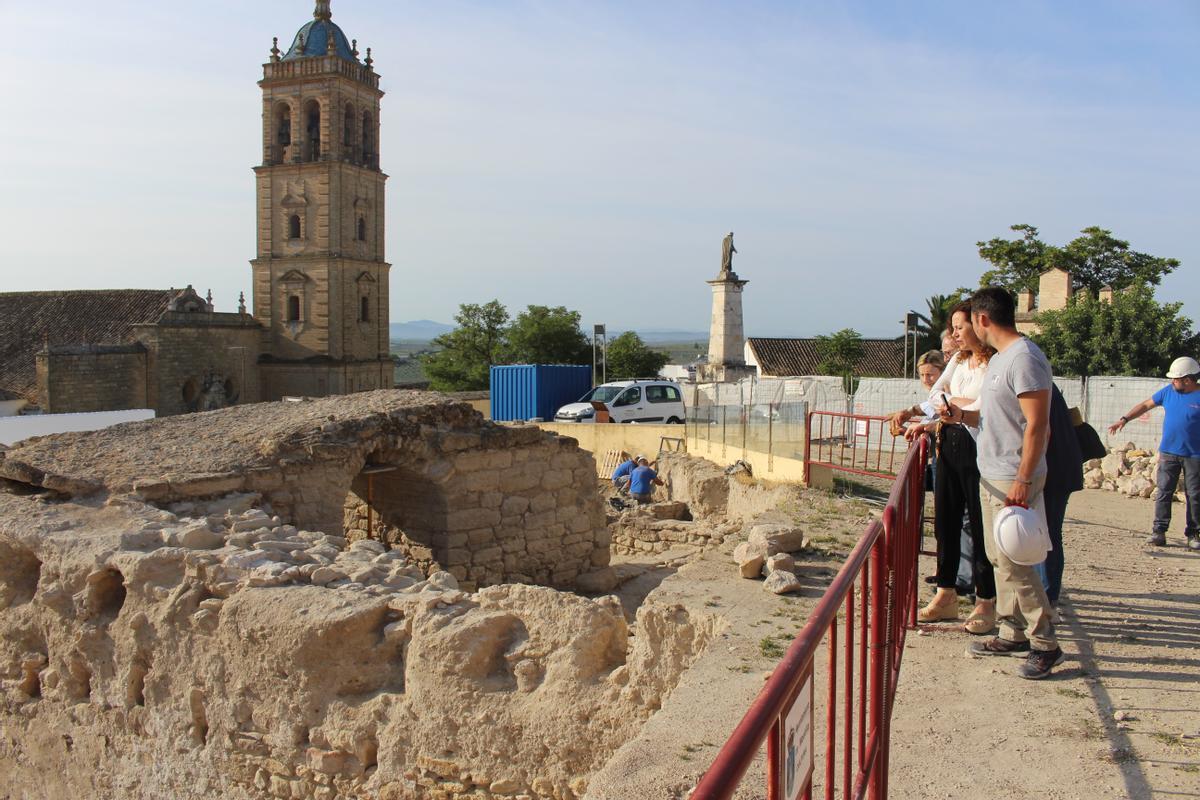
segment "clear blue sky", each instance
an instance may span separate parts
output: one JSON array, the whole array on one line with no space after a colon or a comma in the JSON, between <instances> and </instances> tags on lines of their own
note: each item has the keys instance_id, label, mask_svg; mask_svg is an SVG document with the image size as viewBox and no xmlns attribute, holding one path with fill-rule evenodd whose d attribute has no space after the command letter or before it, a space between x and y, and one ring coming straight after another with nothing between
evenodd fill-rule
<instances>
[{"instance_id":1,"label":"clear blue sky","mask_svg":"<svg viewBox=\"0 0 1200 800\"><path fill-rule=\"evenodd\" d=\"M896 335L904 309L922 307L924 297L974 283L984 267L973 245L1018 223L1038 224L1048 242L1062 243L1090 224L1108 228L1140 250L1184 261L1158 292L1200 319L1200 78L1200 3L1192 2L613 2L379 2L333 0L334 21L374 52L385 90L381 158L388 174L388 257L392 264L391 318L450 320L459 303L499 299L515 311L531 303L565 305L614 328L707 328L710 300L705 280L717 273L722 235L735 230L750 335L810 335L852 326L867 335ZM0 52L0 156L5 188L0 194L2 290L196 285L227 311L250 286L254 217L252 166L261 160L258 86L273 34L286 44L312 13L307 0L34 3L0 0L6 34Z\"/></svg>"}]
</instances>

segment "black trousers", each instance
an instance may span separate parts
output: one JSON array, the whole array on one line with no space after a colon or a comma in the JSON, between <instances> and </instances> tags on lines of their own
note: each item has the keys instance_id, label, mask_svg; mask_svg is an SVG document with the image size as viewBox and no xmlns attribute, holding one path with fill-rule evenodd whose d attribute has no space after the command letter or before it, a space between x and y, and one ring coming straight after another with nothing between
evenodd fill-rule
<instances>
[{"instance_id":1,"label":"black trousers","mask_svg":"<svg viewBox=\"0 0 1200 800\"><path fill-rule=\"evenodd\" d=\"M980 599L988 600L996 598L996 588L993 568L986 555L980 498L980 483L975 442L965 428L959 425L943 426L937 460L935 491L935 536L938 546L937 569L937 587L947 589L955 589L961 553L960 537L965 511L968 517L973 548L976 595Z\"/></svg>"}]
</instances>

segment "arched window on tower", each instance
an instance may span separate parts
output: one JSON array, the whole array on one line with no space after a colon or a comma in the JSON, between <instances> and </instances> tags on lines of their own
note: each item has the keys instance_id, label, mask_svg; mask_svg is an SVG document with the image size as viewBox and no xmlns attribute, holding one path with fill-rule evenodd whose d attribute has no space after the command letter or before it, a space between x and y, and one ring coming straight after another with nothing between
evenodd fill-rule
<instances>
[{"instance_id":1,"label":"arched window on tower","mask_svg":"<svg viewBox=\"0 0 1200 800\"><path fill-rule=\"evenodd\" d=\"M356 142L355 135L355 110L351 104L347 104L345 110L343 124L343 137L342 144L345 150L346 156L352 157L353 153L353 148Z\"/></svg>"},{"instance_id":2,"label":"arched window on tower","mask_svg":"<svg viewBox=\"0 0 1200 800\"><path fill-rule=\"evenodd\" d=\"M321 156L321 110L319 102L311 99L305 106L305 112L307 144L305 155L305 161L318 161Z\"/></svg>"},{"instance_id":3,"label":"arched window on tower","mask_svg":"<svg viewBox=\"0 0 1200 800\"><path fill-rule=\"evenodd\" d=\"M373 165L375 156L374 147L374 132L372 115L368 112L364 112L362 119L362 159L364 163L369 166Z\"/></svg>"},{"instance_id":4,"label":"arched window on tower","mask_svg":"<svg viewBox=\"0 0 1200 800\"><path fill-rule=\"evenodd\" d=\"M370 316L370 301L369 297L364 296L360 298L360 313L359 322L369 322Z\"/></svg>"},{"instance_id":5,"label":"arched window on tower","mask_svg":"<svg viewBox=\"0 0 1200 800\"><path fill-rule=\"evenodd\" d=\"M357 221L357 228L356 237L358 241L365 242L367 237L367 229L365 217L359 217Z\"/></svg>"},{"instance_id":6,"label":"arched window on tower","mask_svg":"<svg viewBox=\"0 0 1200 800\"><path fill-rule=\"evenodd\" d=\"M291 125L292 127L291 108L287 103L282 103L276 106L274 117L275 125L275 134L274 139L275 151L272 158L274 163L283 163L287 157L287 149L292 145Z\"/></svg>"},{"instance_id":7,"label":"arched window on tower","mask_svg":"<svg viewBox=\"0 0 1200 800\"><path fill-rule=\"evenodd\" d=\"M302 231L301 226L301 220L299 215L294 214L289 217L289 238L295 240L301 238Z\"/></svg>"},{"instance_id":8,"label":"arched window on tower","mask_svg":"<svg viewBox=\"0 0 1200 800\"><path fill-rule=\"evenodd\" d=\"M297 295L289 295L287 303L287 321L292 322L297 322L301 321L301 298Z\"/></svg>"}]
</instances>

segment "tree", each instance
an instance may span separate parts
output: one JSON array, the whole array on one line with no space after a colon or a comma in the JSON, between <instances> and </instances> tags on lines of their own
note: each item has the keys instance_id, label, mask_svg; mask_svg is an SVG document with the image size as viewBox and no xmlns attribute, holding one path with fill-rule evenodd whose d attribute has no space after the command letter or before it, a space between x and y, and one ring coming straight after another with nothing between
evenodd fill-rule
<instances>
[{"instance_id":1,"label":"tree","mask_svg":"<svg viewBox=\"0 0 1200 800\"><path fill-rule=\"evenodd\" d=\"M1092 375L1133 375L1161 377L1176 356L1196 352L1200 339L1192 330L1192 320L1179 315L1182 303L1157 304L1150 286L1140 285L1114 294L1111 304L1088 295L1073 297L1066 308L1041 312L1036 319L1042 331L1032 337L1049 358L1056 374L1085 376Z\"/></svg>"},{"instance_id":2,"label":"tree","mask_svg":"<svg viewBox=\"0 0 1200 800\"><path fill-rule=\"evenodd\" d=\"M580 329L580 314L561 306L552 308L544 306L530 305L525 312L520 313L507 332L509 355L515 363L542 364L590 364L592 359L591 344Z\"/></svg>"},{"instance_id":3,"label":"tree","mask_svg":"<svg viewBox=\"0 0 1200 800\"><path fill-rule=\"evenodd\" d=\"M831 334L816 337L816 349L819 360L818 369L821 374L829 375L852 376L863 356L864 348L861 335L855 330L847 328Z\"/></svg>"},{"instance_id":4,"label":"tree","mask_svg":"<svg viewBox=\"0 0 1200 800\"><path fill-rule=\"evenodd\" d=\"M963 298L963 292L959 291L953 294L945 295L934 295L926 299L926 313L918 313L917 317L920 323L916 329L918 337L916 351L920 353L941 348L942 335L946 330L953 309Z\"/></svg>"},{"instance_id":5,"label":"tree","mask_svg":"<svg viewBox=\"0 0 1200 800\"><path fill-rule=\"evenodd\" d=\"M607 351L607 376L609 380L622 380L638 378L651 378L656 376L669 359L667 354L648 348L640 337L634 332L628 331L615 338L609 343Z\"/></svg>"},{"instance_id":6,"label":"tree","mask_svg":"<svg viewBox=\"0 0 1200 800\"><path fill-rule=\"evenodd\" d=\"M1046 270L1055 267L1070 271L1076 287L1086 287L1093 295L1106 286L1118 290L1138 284L1159 284L1163 276L1175 270L1181 264L1177 259L1157 257L1131 250L1129 242L1114 238L1110 231L1094 226L1083 229L1081 235L1063 247L1049 245L1038 239L1038 228L1021 223L1010 228L1021 235L1015 240L995 238L986 242L977 242L980 257L993 266L981 276L980 285L999 285L1015 292L1025 290L1038 291L1039 275Z\"/></svg>"},{"instance_id":7,"label":"tree","mask_svg":"<svg viewBox=\"0 0 1200 800\"><path fill-rule=\"evenodd\" d=\"M462 304L455 318L458 326L454 331L435 338L432 343L442 349L438 352L422 357L422 364L431 382L431 388L441 391L458 391L483 390L489 387L491 365L505 362L506 328L509 318L507 310L496 299L483 305Z\"/></svg>"}]
</instances>

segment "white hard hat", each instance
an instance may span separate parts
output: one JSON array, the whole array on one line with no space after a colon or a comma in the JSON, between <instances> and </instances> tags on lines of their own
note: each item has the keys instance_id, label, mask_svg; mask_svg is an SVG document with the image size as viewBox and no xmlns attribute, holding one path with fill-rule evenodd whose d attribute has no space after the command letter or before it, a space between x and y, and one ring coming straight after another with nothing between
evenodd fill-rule
<instances>
[{"instance_id":1,"label":"white hard hat","mask_svg":"<svg viewBox=\"0 0 1200 800\"><path fill-rule=\"evenodd\" d=\"M1200 374L1200 364L1193 357L1179 357L1173 361L1167 373L1166 377L1173 379L1177 378L1181 378L1193 375Z\"/></svg>"},{"instance_id":2,"label":"white hard hat","mask_svg":"<svg viewBox=\"0 0 1200 800\"><path fill-rule=\"evenodd\" d=\"M1044 561L1051 546L1048 529L1044 511L1031 509L1020 506L1006 506L995 515L993 527L993 536L999 550L1011 561L1019 565L1032 566Z\"/></svg>"}]
</instances>

